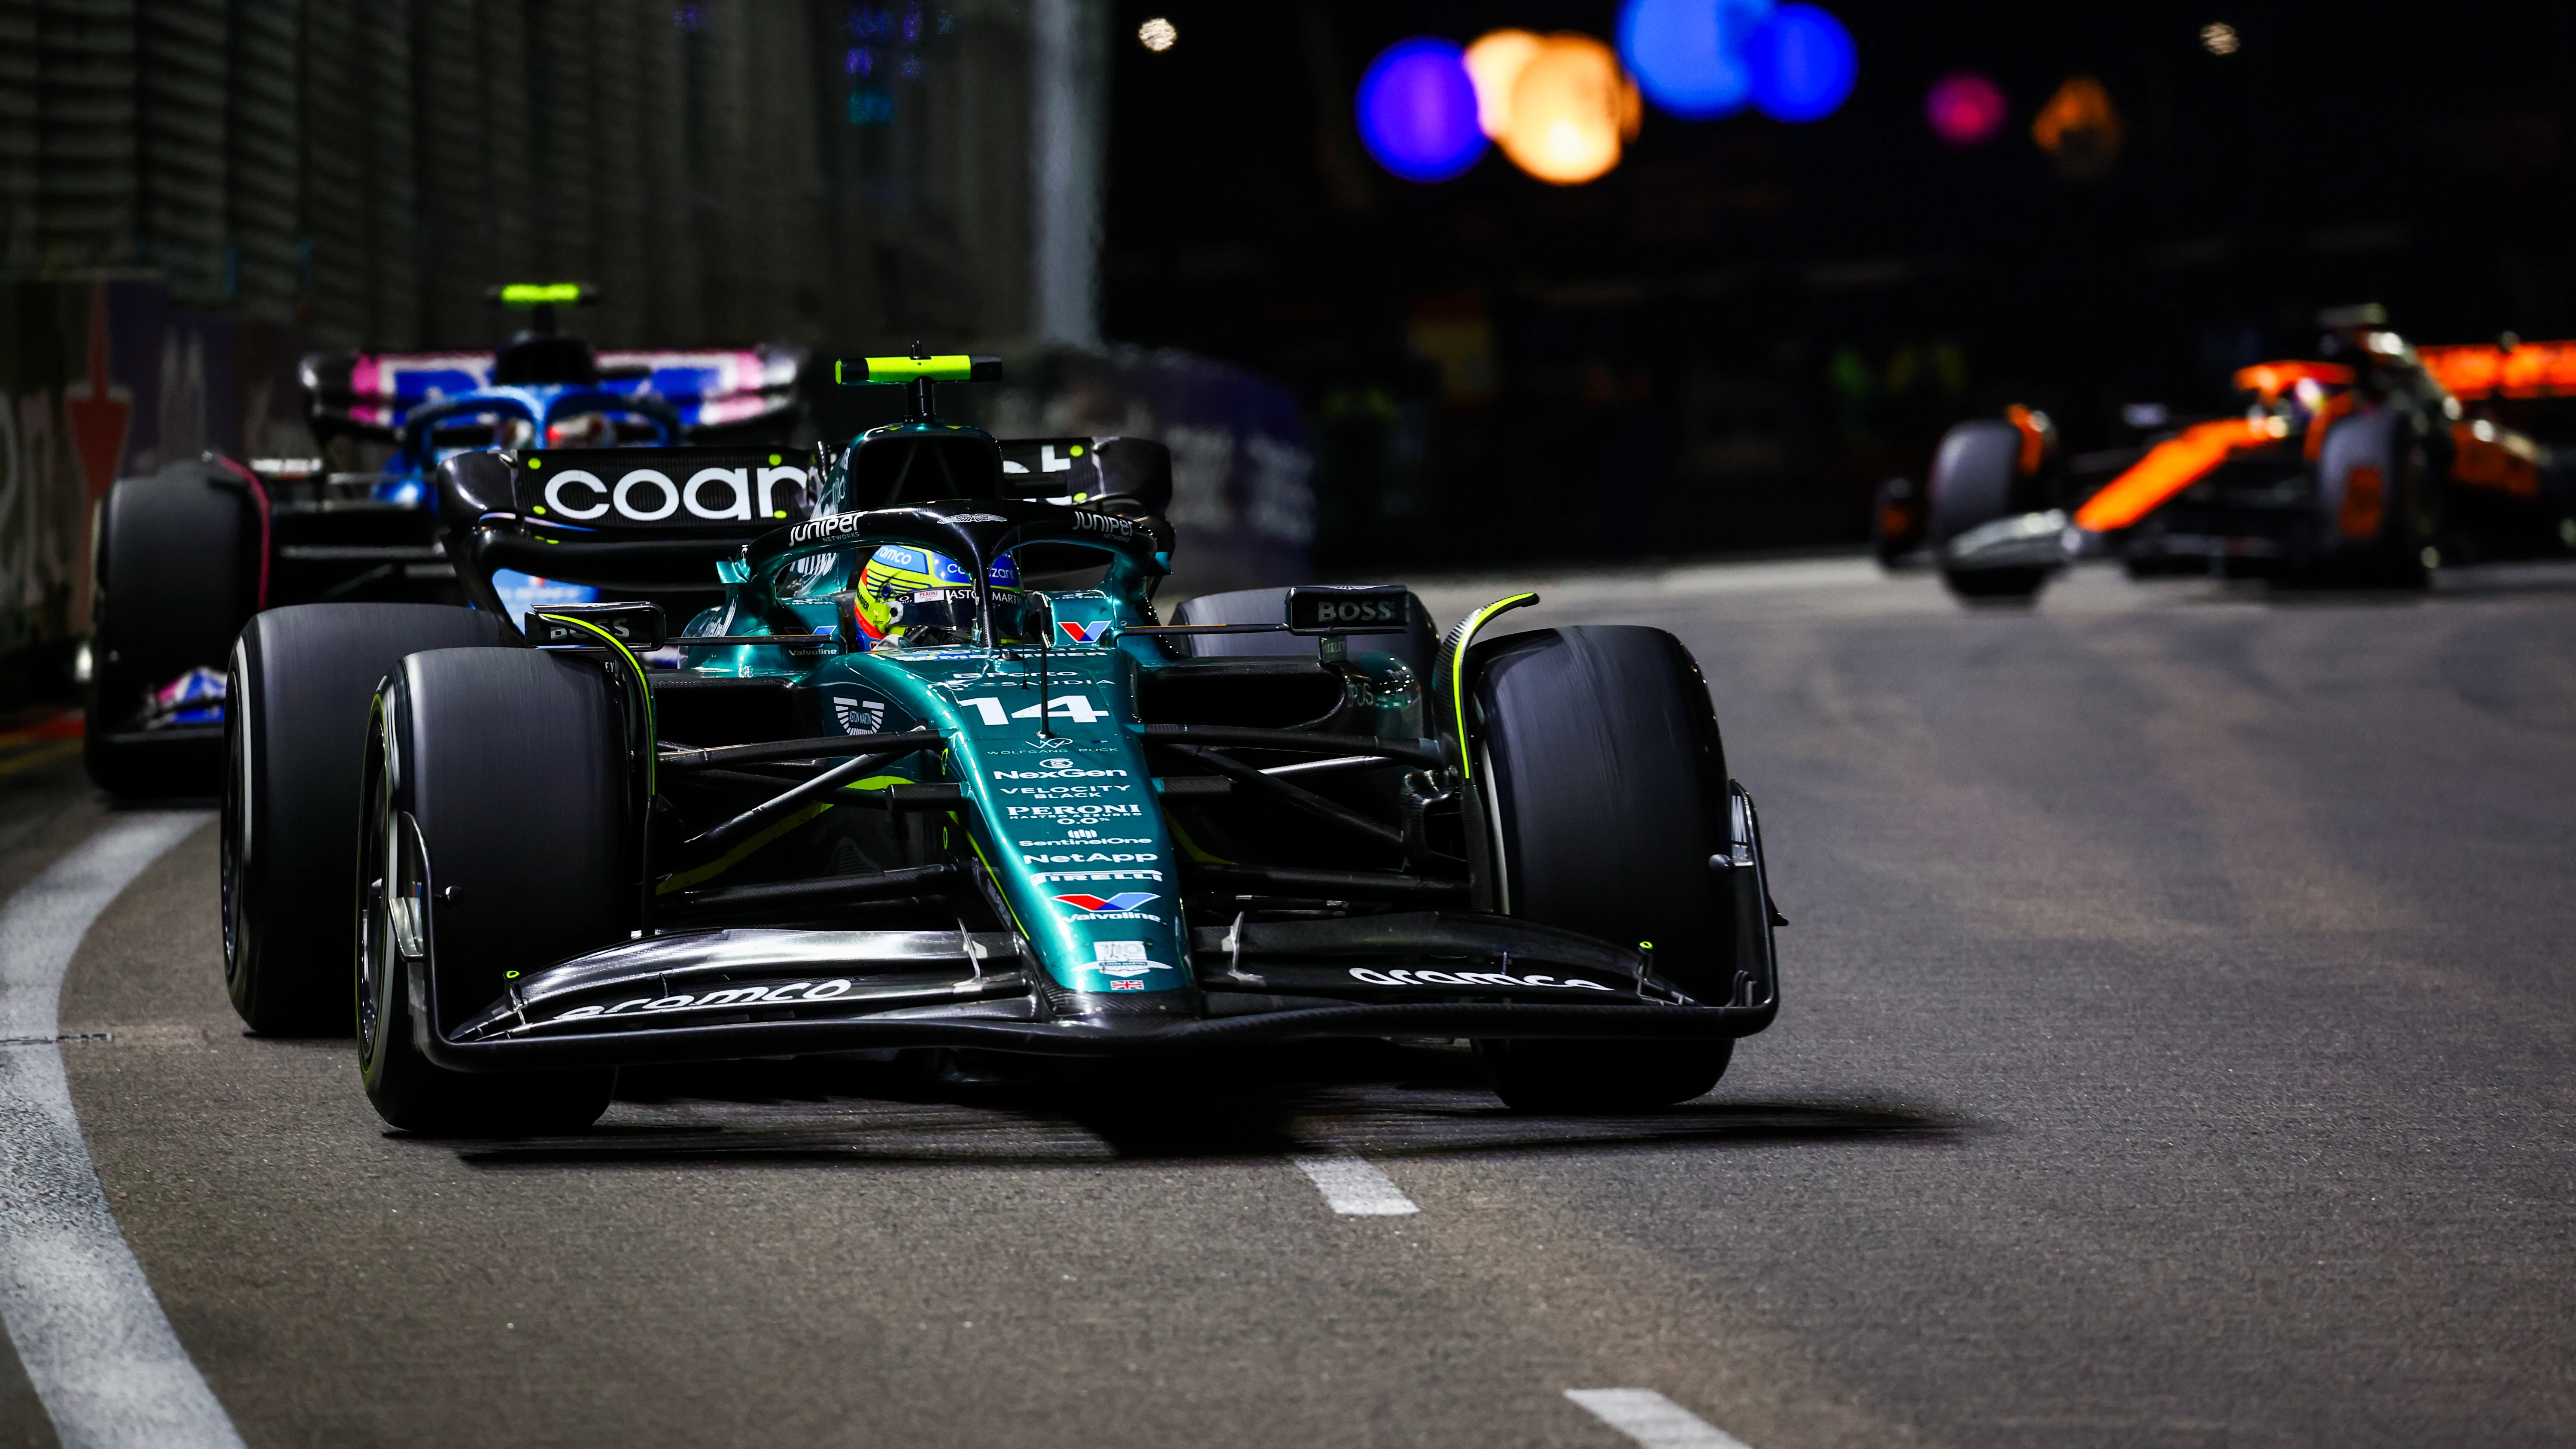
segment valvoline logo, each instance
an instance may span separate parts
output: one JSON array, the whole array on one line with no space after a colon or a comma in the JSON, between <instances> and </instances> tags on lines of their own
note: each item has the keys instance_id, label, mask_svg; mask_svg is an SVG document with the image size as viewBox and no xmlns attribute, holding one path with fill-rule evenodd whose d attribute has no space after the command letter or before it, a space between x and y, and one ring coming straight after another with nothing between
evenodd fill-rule
<instances>
[{"instance_id":1,"label":"valvoline logo","mask_svg":"<svg viewBox=\"0 0 2576 1449\"><path fill-rule=\"evenodd\" d=\"M1106 899L1088 894L1055 895L1054 900L1087 913L1131 911L1158 898L1155 894L1127 892Z\"/></svg>"},{"instance_id":2,"label":"valvoline logo","mask_svg":"<svg viewBox=\"0 0 2576 1449\"><path fill-rule=\"evenodd\" d=\"M1112 626L1110 622L1080 622L1058 620L1057 625L1075 643L1088 644L1096 642L1104 638Z\"/></svg>"}]
</instances>

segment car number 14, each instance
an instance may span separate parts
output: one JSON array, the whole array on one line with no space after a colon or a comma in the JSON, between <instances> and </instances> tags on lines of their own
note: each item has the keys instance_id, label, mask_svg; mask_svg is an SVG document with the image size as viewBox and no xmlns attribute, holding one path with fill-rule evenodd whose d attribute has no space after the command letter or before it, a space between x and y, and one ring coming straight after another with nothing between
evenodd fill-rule
<instances>
[{"instance_id":1,"label":"car number 14","mask_svg":"<svg viewBox=\"0 0 2576 1449\"><path fill-rule=\"evenodd\" d=\"M1000 698L988 696L956 700L958 706L976 709L984 725L996 727L1004 726L1012 719L1033 719L1038 717L1041 708L1035 704L1009 712ZM1048 702L1047 711L1050 715L1068 718L1077 723L1087 724L1108 717L1106 712L1099 710L1086 695L1057 695Z\"/></svg>"}]
</instances>

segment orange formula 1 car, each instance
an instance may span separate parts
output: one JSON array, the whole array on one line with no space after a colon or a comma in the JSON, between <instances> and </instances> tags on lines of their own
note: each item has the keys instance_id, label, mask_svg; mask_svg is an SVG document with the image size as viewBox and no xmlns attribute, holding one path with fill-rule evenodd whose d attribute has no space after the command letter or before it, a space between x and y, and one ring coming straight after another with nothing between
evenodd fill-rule
<instances>
[{"instance_id":1,"label":"orange formula 1 car","mask_svg":"<svg viewBox=\"0 0 2576 1449\"><path fill-rule=\"evenodd\" d=\"M1892 485L1880 501L1882 557L1919 536L1954 591L1965 597L2027 597L2077 557L2113 556L2135 573L2220 573L2381 587L2420 587L2440 564L2576 553L2576 447L2554 450L2510 424L2531 425L2542 400L2576 398L2576 342L2416 348L2386 328L2378 307L2329 312L2318 358L2258 363L2234 375L2246 411L2159 432L2143 448L2065 459L2046 415L2016 406L2003 418L1954 425L1940 443L1922 500Z\"/></svg>"}]
</instances>

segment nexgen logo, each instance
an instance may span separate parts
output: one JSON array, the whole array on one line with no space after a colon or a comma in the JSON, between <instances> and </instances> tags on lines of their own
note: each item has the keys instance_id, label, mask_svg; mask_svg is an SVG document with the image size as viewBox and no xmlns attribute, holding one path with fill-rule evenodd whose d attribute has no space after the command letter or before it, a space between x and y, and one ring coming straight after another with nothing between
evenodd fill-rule
<instances>
[{"instance_id":1,"label":"nexgen logo","mask_svg":"<svg viewBox=\"0 0 2576 1449\"><path fill-rule=\"evenodd\" d=\"M575 521L598 520L613 513L621 520L640 523L662 522L684 514L695 519L749 521L758 518L784 519L790 512L777 498L780 485L787 485L796 512L802 512L809 473L801 467L703 467L680 482L659 468L641 467L623 472L612 485L590 470L570 469L553 475L542 490L543 514Z\"/></svg>"}]
</instances>

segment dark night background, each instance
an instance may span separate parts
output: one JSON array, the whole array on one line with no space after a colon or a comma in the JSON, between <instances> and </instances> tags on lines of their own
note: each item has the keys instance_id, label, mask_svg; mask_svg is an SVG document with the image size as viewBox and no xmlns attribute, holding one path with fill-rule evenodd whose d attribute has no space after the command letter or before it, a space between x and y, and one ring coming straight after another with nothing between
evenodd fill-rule
<instances>
[{"instance_id":1,"label":"dark night background","mask_svg":"<svg viewBox=\"0 0 2576 1449\"><path fill-rule=\"evenodd\" d=\"M1749 114L1692 124L1653 111L1618 169L1590 185L1559 189L1524 176L1494 151L1460 180L1428 187L1395 180L1366 157L1351 118L1356 79L1385 44L1423 33L1465 41L1500 25L1612 35L1614 3L1241 4L1228 0L1120 0L1113 64L1104 331L1123 341L1184 347L1256 368L1297 392L1316 431L1325 566L1666 557L1859 541L1878 480L1919 470L1944 425L2018 400L2049 409L2077 449L2126 442L2121 405L2156 400L2184 413L2223 410L2233 367L2310 345L2319 306L2378 300L2409 338L2428 342L2576 333L2576 9L2563 5L1957 6L1829 0L1859 46L1858 89L1835 116L1797 127ZM2031 141L2032 114L2075 73L2107 86L2126 139L2106 176L2072 180ZM1930 82L1961 67L1987 73L2013 102L2004 130L1970 151L1937 141L1921 109ZM1137 24L1158 14L1177 24L1180 43L1159 55L1134 42ZM2199 34L2213 20L2236 27L2242 49L2212 56Z\"/></svg>"}]
</instances>

